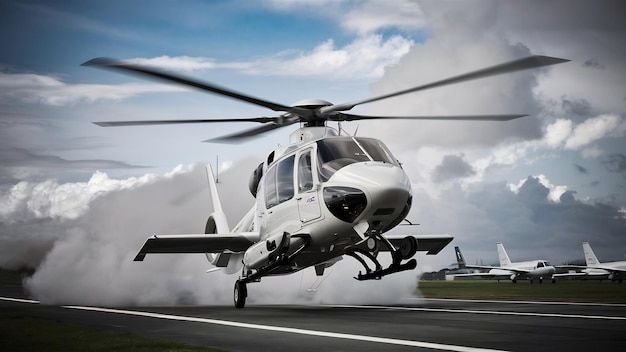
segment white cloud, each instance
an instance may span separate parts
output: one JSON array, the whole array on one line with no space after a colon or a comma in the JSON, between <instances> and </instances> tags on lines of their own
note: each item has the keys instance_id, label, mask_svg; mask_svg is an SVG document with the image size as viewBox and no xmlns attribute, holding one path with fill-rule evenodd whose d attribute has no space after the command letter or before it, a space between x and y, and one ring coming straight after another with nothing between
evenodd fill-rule
<instances>
[{"instance_id":1,"label":"white cloud","mask_svg":"<svg viewBox=\"0 0 626 352\"><path fill-rule=\"evenodd\" d=\"M109 178L106 173L98 171L86 182L64 183L60 184L55 180L48 180L36 183L31 183L24 181L12 186L4 185L0 197L0 222L8 224L18 222L31 221L35 219L50 218L63 220L68 219L76 219L87 211L90 203L96 199L110 192L128 189L152 182L157 178L155 174L146 174L140 177L135 177L119 180ZM171 177L181 172L183 168L177 167L170 173L164 176Z\"/></svg>"},{"instance_id":2,"label":"white cloud","mask_svg":"<svg viewBox=\"0 0 626 352\"><path fill-rule=\"evenodd\" d=\"M339 21L344 28L362 35L368 34L384 28L393 27L412 30L423 28L425 24L425 18L418 4L413 1L406 0L394 1L391 5L388 1L382 0L372 0L362 2L360 7L356 7L347 12L339 18Z\"/></svg>"},{"instance_id":3,"label":"white cloud","mask_svg":"<svg viewBox=\"0 0 626 352\"><path fill-rule=\"evenodd\" d=\"M342 48L337 48L332 40L325 41L308 52L286 51L270 57L261 58L253 61L231 62L218 62L210 58L182 56L178 57L162 56L151 58L135 58L124 61L131 63L156 67L169 70L190 72L222 68L232 69L248 74L257 75L301 77L319 77L332 80L343 79L368 79L382 77L386 68L397 63L399 59L407 53L414 42L398 35L385 40L381 35L372 35L356 39ZM151 93L184 91L184 88L172 85L145 83L130 83L114 85L86 84L70 84L63 82L60 78L50 75L7 73L0 72L0 100L18 101L22 103L37 103L55 106L65 106L80 103L91 103L101 100L123 100L140 94Z\"/></svg>"},{"instance_id":4,"label":"white cloud","mask_svg":"<svg viewBox=\"0 0 626 352\"><path fill-rule=\"evenodd\" d=\"M596 158L600 156L604 152L598 148L594 146L590 147L588 147L583 149L581 153L584 158L588 159L592 158Z\"/></svg>"},{"instance_id":5,"label":"white cloud","mask_svg":"<svg viewBox=\"0 0 626 352\"><path fill-rule=\"evenodd\" d=\"M568 189L568 187L564 185L556 185L552 184L546 176L542 174L533 176L531 176L538 180L539 183L549 190L547 197L550 201L555 202L559 202L561 197ZM520 189L526 183L528 179L524 178L515 184L511 183L508 184L509 189L516 194L518 194Z\"/></svg>"},{"instance_id":6,"label":"white cloud","mask_svg":"<svg viewBox=\"0 0 626 352\"><path fill-rule=\"evenodd\" d=\"M582 123L576 126L565 142L565 149L578 149L607 136L622 136L626 130L626 124L621 117L615 114L605 114L586 120Z\"/></svg>"},{"instance_id":7,"label":"white cloud","mask_svg":"<svg viewBox=\"0 0 626 352\"><path fill-rule=\"evenodd\" d=\"M544 136L544 140L547 145L554 148L562 145L563 142L569 137L572 132L573 128L573 124L571 120L563 119L557 119L555 122L547 126Z\"/></svg>"},{"instance_id":8,"label":"white cloud","mask_svg":"<svg viewBox=\"0 0 626 352\"><path fill-rule=\"evenodd\" d=\"M69 84L54 76L32 74L6 73L0 72L0 101L18 101L24 103L37 103L55 106L65 106L83 102L92 103L98 100L122 100L142 93L167 92L181 91L182 88L158 84L140 84L132 83L117 85L79 84Z\"/></svg>"},{"instance_id":9,"label":"white cloud","mask_svg":"<svg viewBox=\"0 0 626 352\"><path fill-rule=\"evenodd\" d=\"M442 30L428 37L425 42L416 44L397 64L387 69L384 76L372 86L372 96L382 95L444 79L530 55L529 49L522 45L509 43L505 37L490 32L490 22L475 21L477 26L482 25L480 29L458 27L455 17L441 15L441 23L433 24L434 28ZM369 115L419 115L457 115L523 113L531 114L539 110L540 103L532 92L544 70L532 70L456 84L399 96L373 103L363 107ZM378 121L360 123L362 132L386 137L400 147L419 148L426 146L458 147L463 146L493 146L509 140L526 140L540 138L541 124L537 117L530 116L508 122L426 121L397 121L382 124ZM479 17L489 9L468 13L468 17ZM436 22L440 17L434 17Z\"/></svg>"},{"instance_id":10,"label":"white cloud","mask_svg":"<svg viewBox=\"0 0 626 352\"><path fill-rule=\"evenodd\" d=\"M386 40L380 35L373 35L356 39L351 43L342 48L336 48L332 39L322 43L309 52L293 54L288 52L271 58L262 59L251 63L245 72L254 74L294 76L319 76L334 79L357 79L381 77L386 68L397 63L399 59L407 53L414 42L399 36L394 36Z\"/></svg>"},{"instance_id":11,"label":"white cloud","mask_svg":"<svg viewBox=\"0 0 626 352\"><path fill-rule=\"evenodd\" d=\"M162 56L154 58L137 58L125 61L171 70L182 71L194 71L221 68L233 69L247 74L272 76L309 77L320 77L333 80L338 79L360 79L377 78L383 75L386 68L397 63L399 59L407 53L414 42L401 36L394 36L386 40L380 35L371 35L358 38L341 48L336 47L334 41L330 39L321 43L308 52L292 50L288 50L269 57L263 57L252 61L230 62L221 62L208 58L183 56L179 57Z\"/></svg>"},{"instance_id":12,"label":"white cloud","mask_svg":"<svg viewBox=\"0 0 626 352\"><path fill-rule=\"evenodd\" d=\"M287 11L307 11L318 16L331 17L343 28L349 32L364 36L385 28L395 28L407 30L422 29L425 25L425 18L418 3L410 0L395 0L392 4L384 0L364 0L360 1L338 0L269 0L269 5L276 9Z\"/></svg>"},{"instance_id":13,"label":"white cloud","mask_svg":"<svg viewBox=\"0 0 626 352\"><path fill-rule=\"evenodd\" d=\"M170 70L183 71L191 71L213 69L219 67L212 58L183 56L173 57L164 55L159 57L149 58L139 58L123 60L128 63L148 66L152 66Z\"/></svg>"}]
</instances>

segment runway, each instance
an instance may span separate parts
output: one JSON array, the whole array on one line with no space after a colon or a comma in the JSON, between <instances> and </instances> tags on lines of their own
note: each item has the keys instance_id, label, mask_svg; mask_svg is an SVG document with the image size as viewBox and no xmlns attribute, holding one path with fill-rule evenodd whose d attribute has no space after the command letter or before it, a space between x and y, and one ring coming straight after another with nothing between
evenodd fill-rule
<instances>
[{"instance_id":1,"label":"runway","mask_svg":"<svg viewBox=\"0 0 626 352\"><path fill-rule=\"evenodd\" d=\"M302 305L250 305L241 311L229 306L196 306L111 308L43 305L24 297L18 287L0 287L0 309L61 321L109 328L119 331L236 351L408 351L425 350L462 351L517 351L594 350L603 351L622 350L626 341L626 305L480 301L407 299L394 306Z\"/></svg>"}]
</instances>

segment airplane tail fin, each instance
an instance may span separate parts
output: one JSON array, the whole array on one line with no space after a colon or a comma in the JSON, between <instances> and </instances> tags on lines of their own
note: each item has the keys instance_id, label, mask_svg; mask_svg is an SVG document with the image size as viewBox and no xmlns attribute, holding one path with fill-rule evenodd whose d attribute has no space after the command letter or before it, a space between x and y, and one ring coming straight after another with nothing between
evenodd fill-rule
<instances>
[{"instance_id":1,"label":"airplane tail fin","mask_svg":"<svg viewBox=\"0 0 626 352\"><path fill-rule=\"evenodd\" d=\"M466 268L466 263L461 252L459 247L457 246L455 246L455 250L457 262L459 268L462 269Z\"/></svg>"},{"instance_id":2,"label":"airplane tail fin","mask_svg":"<svg viewBox=\"0 0 626 352\"><path fill-rule=\"evenodd\" d=\"M500 264L500 266L507 266L511 264L511 262L507 253L502 243L497 243L497 247Z\"/></svg>"},{"instance_id":3,"label":"airplane tail fin","mask_svg":"<svg viewBox=\"0 0 626 352\"><path fill-rule=\"evenodd\" d=\"M583 242L582 244L585 257L586 263L587 266L596 265L600 264L589 243L587 242Z\"/></svg>"}]
</instances>

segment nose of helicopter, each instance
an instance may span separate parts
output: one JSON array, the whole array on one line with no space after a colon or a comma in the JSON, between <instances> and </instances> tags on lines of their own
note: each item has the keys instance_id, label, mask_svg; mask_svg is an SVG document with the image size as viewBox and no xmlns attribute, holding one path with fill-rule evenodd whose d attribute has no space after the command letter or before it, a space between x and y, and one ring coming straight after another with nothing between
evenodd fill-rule
<instances>
[{"instance_id":1,"label":"nose of helicopter","mask_svg":"<svg viewBox=\"0 0 626 352\"><path fill-rule=\"evenodd\" d=\"M352 204L359 203L363 206L350 220L354 220L361 215L371 218L375 218L387 222L400 216L406 209L411 197L410 181L404 171L399 167L393 164L378 162L364 162L349 165L337 171L329 181L328 193L335 189L347 189L352 196ZM363 194L362 198L357 197L359 192ZM339 187L329 186L336 183Z\"/></svg>"}]
</instances>

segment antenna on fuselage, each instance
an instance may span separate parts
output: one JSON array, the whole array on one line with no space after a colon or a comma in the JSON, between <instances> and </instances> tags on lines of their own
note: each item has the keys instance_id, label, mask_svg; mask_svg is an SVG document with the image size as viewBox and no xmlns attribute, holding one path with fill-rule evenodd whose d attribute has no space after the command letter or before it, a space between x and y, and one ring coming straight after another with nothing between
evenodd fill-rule
<instances>
[{"instance_id":1,"label":"antenna on fuselage","mask_svg":"<svg viewBox=\"0 0 626 352\"><path fill-rule=\"evenodd\" d=\"M219 155L216 155L216 168L215 179L215 183L219 183Z\"/></svg>"},{"instance_id":2,"label":"antenna on fuselage","mask_svg":"<svg viewBox=\"0 0 626 352\"><path fill-rule=\"evenodd\" d=\"M339 135L341 135L342 130L347 136L353 137L349 132L344 129L343 128L341 122L338 122Z\"/></svg>"}]
</instances>

